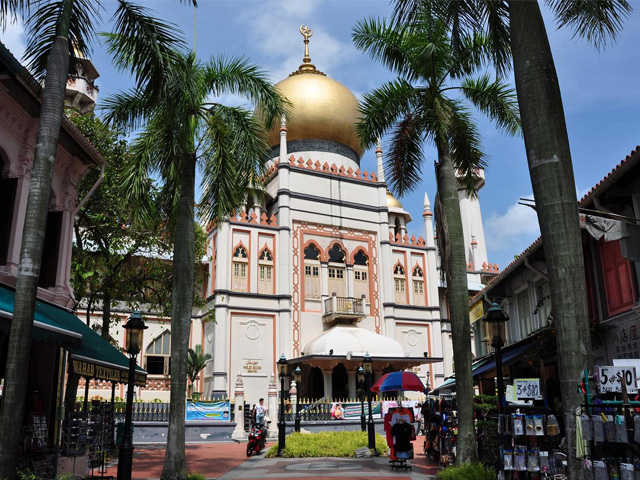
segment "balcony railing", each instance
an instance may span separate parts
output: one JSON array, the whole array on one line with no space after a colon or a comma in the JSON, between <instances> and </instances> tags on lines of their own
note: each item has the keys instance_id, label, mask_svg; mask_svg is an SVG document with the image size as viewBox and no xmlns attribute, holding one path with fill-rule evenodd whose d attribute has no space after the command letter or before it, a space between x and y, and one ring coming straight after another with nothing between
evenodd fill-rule
<instances>
[{"instance_id":1,"label":"balcony railing","mask_svg":"<svg viewBox=\"0 0 640 480\"><path fill-rule=\"evenodd\" d=\"M324 308L323 321L326 323L341 319L361 320L365 315L365 303L363 298L343 297L339 297L334 294L330 297L324 300Z\"/></svg>"}]
</instances>

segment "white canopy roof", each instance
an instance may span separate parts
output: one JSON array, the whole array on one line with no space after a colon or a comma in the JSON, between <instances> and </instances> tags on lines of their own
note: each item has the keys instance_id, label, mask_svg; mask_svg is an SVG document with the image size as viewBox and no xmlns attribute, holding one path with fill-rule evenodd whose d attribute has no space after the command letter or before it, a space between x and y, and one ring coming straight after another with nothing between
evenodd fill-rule
<instances>
[{"instance_id":1,"label":"white canopy roof","mask_svg":"<svg viewBox=\"0 0 640 480\"><path fill-rule=\"evenodd\" d=\"M312 355L334 355L345 356L349 355L363 357L367 352L373 357L400 357L405 356L402 346L395 340L354 325L349 325L339 324L323 332L306 344L303 350L305 356Z\"/></svg>"}]
</instances>

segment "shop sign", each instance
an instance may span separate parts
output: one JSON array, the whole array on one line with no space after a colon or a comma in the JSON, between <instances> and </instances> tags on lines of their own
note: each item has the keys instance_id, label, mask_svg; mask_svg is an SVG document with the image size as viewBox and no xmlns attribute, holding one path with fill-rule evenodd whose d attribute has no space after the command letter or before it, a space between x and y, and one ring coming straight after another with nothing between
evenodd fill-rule
<instances>
[{"instance_id":1,"label":"shop sign","mask_svg":"<svg viewBox=\"0 0 640 480\"><path fill-rule=\"evenodd\" d=\"M639 391L636 385L636 372L634 367L600 366L595 366L595 374L599 393L611 393L622 392L622 382L624 381L627 393L635 394Z\"/></svg>"},{"instance_id":2,"label":"shop sign","mask_svg":"<svg viewBox=\"0 0 640 480\"><path fill-rule=\"evenodd\" d=\"M230 421L230 401L217 402L211 403L187 401L186 408L186 412L185 421Z\"/></svg>"},{"instance_id":3,"label":"shop sign","mask_svg":"<svg viewBox=\"0 0 640 480\"><path fill-rule=\"evenodd\" d=\"M483 306L483 301L481 300L476 303L470 308L469 313L470 323L472 324L474 323L483 317L484 313Z\"/></svg>"},{"instance_id":4,"label":"shop sign","mask_svg":"<svg viewBox=\"0 0 640 480\"><path fill-rule=\"evenodd\" d=\"M243 368L246 372L248 374L255 374L259 373L261 369L261 365L260 365L258 360L247 360L244 365Z\"/></svg>"},{"instance_id":5,"label":"shop sign","mask_svg":"<svg viewBox=\"0 0 640 480\"><path fill-rule=\"evenodd\" d=\"M538 400L542 398L540 387L540 378L527 378L525 379L514 379L514 388L515 398L519 400L532 399Z\"/></svg>"},{"instance_id":6,"label":"shop sign","mask_svg":"<svg viewBox=\"0 0 640 480\"><path fill-rule=\"evenodd\" d=\"M72 359L71 362L71 368L72 372L81 376L88 378L95 378L95 379L121 383L128 383L128 371L99 365L80 360ZM146 385L146 377L136 371L135 378L135 384L141 386Z\"/></svg>"},{"instance_id":7,"label":"shop sign","mask_svg":"<svg viewBox=\"0 0 640 480\"><path fill-rule=\"evenodd\" d=\"M361 403L342 403L343 411L343 415L345 419L359 419L361 415L362 411ZM380 402L372 402L372 418L381 418L382 407ZM365 415L368 419L369 410L368 407L368 403L366 400L364 403L364 409Z\"/></svg>"},{"instance_id":8,"label":"shop sign","mask_svg":"<svg viewBox=\"0 0 640 480\"><path fill-rule=\"evenodd\" d=\"M621 323L612 327L607 333L608 344L607 347L610 361L612 358L621 359L627 358L630 359L636 359L640 358L640 326L638 320L634 319L632 321Z\"/></svg>"}]
</instances>

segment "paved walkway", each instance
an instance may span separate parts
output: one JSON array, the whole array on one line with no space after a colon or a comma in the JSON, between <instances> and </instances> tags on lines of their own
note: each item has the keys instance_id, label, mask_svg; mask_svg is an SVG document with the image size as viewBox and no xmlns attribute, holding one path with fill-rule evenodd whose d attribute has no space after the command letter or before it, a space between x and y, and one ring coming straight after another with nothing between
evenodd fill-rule
<instances>
[{"instance_id":1,"label":"paved walkway","mask_svg":"<svg viewBox=\"0 0 640 480\"><path fill-rule=\"evenodd\" d=\"M411 460L412 470L391 470L388 464L388 457L368 458L316 458L300 459L264 458L264 454L247 459L245 452L246 445L233 442L223 443L187 444L186 449L188 471L202 474L208 479L233 480L258 479L298 479L313 480L326 478L355 480L376 478L388 480L400 479L427 480L434 479L438 469L437 464L428 461L422 453L420 436L414 446L415 458ZM132 478L138 480L159 479L161 475L165 449L164 445L152 446L137 446L134 452L134 465ZM113 465L105 475L116 475L118 469Z\"/></svg>"}]
</instances>

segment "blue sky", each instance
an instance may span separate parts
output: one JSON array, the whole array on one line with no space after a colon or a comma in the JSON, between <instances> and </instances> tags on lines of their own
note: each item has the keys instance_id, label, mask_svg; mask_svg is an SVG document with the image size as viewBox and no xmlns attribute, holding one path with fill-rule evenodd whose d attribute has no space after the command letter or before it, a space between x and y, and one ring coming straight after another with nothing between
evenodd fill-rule
<instances>
[{"instance_id":1,"label":"blue sky","mask_svg":"<svg viewBox=\"0 0 640 480\"><path fill-rule=\"evenodd\" d=\"M300 0L276 1L252 0L200 0L196 14L197 54L204 59L213 55L244 56L263 67L275 82L283 79L300 64L303 54L302 38L297 28L304 23L314 30L310 46L312 59L318 68L347 86L358 96L392 77L386 70L355 49L350 37L353 26L360 19L371 16L388 16L391 10L388 1ZM548 31L562 91L578 191L581 196L601 179L640 142L638 114L640 101L640 48L640 12L633 12L616 43L599 52L583 41L572 38L571 30L556 30L552 17L545 13ZM519 197L531 198L531 188L522 138L508 138L496 132L489 122L477 116L489 161L485 186L480 195L490 262L505 266L538 236L538 227L534 211L517 203ZM411 234L424 234L421 219L424 190L433 198L436 190L432 164L436 156L433 148L427 148L423 182L415 193L400 199L415 220L409 227ZM161 17L174 22L184 30L187 41L193 46L194 26L194 11L175 0L143 1ZM92 59L101 76L97 81L101 98L129 86L128 76L114 70L102 47L97 43ZM19 57L24 49L24 33L20 24L10 26L1 36L3 42ZM370 151L364 155L363 168L372 169L375 155ZM102 15L107 21L116 2L106 0L107 11ZM233 97L222 101L237 102Z\"/></svg>"}]
</instances>

